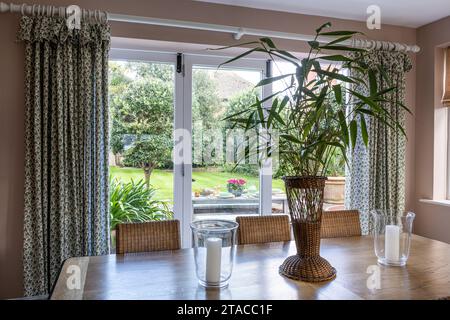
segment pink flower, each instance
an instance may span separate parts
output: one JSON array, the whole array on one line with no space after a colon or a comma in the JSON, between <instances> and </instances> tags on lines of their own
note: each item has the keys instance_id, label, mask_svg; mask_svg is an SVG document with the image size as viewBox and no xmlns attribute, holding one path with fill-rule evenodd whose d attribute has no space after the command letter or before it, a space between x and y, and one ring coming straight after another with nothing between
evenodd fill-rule
<instances>
[{"instance_id":1,"label":"pink flower","mask_svg":"<svg viewBox=\"0 0 450 320\"><path fill-rule=\"evenodd\" d=\"M246 180L242 179L230 179L226 181L228 182L226 183L240 186L242 186L246 184Z\"/></svg>"}]
</instances>

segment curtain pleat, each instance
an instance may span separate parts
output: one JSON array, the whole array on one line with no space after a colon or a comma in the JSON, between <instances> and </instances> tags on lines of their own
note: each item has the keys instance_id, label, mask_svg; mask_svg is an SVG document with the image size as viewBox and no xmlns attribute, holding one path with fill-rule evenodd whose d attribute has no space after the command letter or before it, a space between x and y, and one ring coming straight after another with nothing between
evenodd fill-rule
<instances>
[{"instance_id":1,"label":"curtain pleat","mask_svg":"<svg viewBox=\"0 0 450 320\"><path fill-rule=\"evenodd\" d=\"M381 209L387 214L397 214L405 210L405 165L406 137L400 132L378 121L368 120L369 144L365 147L359 131L355 150L348 152L349 164L346 169L346 198L345 203L347 208L358 209L361 215L361 226L363 234L367 234L371 231L370 211L374 209ZM392 118L404 127L405 123L406 111L397 104L405 104L406 73L411 70L412 66L410 58L407 54L401 52L381 51L372 51L354 54L364 63L376 70L378 91L396 86L396 90L391 91L384 95L385 99L392 102L382 102L383 108L388 111ZM360 86L356 86L355 90L368 95L368 88ZM362 77L355 69L353 76ZM387 76L380 72L380 66Z\"/></svg>"},{"instance_id":2,"label":"curtain pleat","mask_svg":"<svg viewBox=\"0 0 450 320\"><path fill-rule=\"evenodd\" d=\"M68 30L64 19L48 17L25 17L21 19L18 39L25 43L25 128L26 132L25 161L24 247L23 254L25 296L48 294L57 279L62 264L66 259L75 256L101 255L109 253L108 148L108 55L110 39L109 27L104 23L84 21L81 30Z\"/></svg>"}]
</instances>

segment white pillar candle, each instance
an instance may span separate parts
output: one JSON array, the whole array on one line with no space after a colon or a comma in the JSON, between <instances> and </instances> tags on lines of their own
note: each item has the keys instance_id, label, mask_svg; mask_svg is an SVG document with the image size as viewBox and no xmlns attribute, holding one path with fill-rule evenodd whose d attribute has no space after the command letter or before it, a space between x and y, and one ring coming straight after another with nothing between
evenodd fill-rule
<instances>
[{"instance_id":1,"label":"white pillar candle","mask_svg":"<svg viewBox=\"0 0 450 320\"><path fill-rule=\"evenodd\" d=\"M221 238L207 238L206 241L206 282L213 283L220 282L221 264L222 240Z\"/></svg>"},{"instance_id":2,"label":"white pillar candle","mask_svg":"<svg viewBox=\"0 0 450 320\"><path fill-rule=\"evenodd\" d=\"M395 225L386 225L385 234L385 257L388 262L398 262L399 260L399 254L400 234L400 230L399 226Z\"/></svg>"}]
</instances>

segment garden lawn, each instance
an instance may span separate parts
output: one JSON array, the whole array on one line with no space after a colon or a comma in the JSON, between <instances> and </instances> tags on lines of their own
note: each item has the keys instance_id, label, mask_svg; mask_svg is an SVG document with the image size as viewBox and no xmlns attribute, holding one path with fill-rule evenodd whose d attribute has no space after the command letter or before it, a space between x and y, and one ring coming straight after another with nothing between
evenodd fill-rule
<instances>
[{"instance_id":1,"label":"garden lawn","mask_svg":"<svg viewBox=\"0 0 450 320\"><path fill-rule=\"evenodd\" d=\"M206 188L212 189L216 188L222 191L226 191L227 180L233 178L244 178L247 182L247 187L253 186L258 189L259 185L259 178L255 176L225 172L193 171L192 176L193 180L192 187L193 192L200 191ZM164 200L173 200L173 171L155 169L151 175L150 184L157 190L156 193L155 199ZM112 178L116 178L126 182L133 180L136 181L140 179L144 179L144 174L142 169L132 168L123 168L111 166L110 169L110 174ZM284 185L282 180L273 180L273 188L284 190Z\"/></svg>"}]
</instances>

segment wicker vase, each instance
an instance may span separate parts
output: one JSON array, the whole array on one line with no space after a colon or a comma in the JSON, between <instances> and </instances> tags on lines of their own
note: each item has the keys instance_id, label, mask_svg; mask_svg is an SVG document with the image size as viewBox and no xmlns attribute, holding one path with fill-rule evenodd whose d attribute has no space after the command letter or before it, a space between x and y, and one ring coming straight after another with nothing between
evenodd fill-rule
<instances>
[{"instance_id":1,"label":"wicker vase","mask_svg":"<svg viewBox=\"0 0 450 320\"><path fill-rule=\"evenodd\" d=\"M320 235L322 215L323 197L326 177L308 176L292 176L283 178L285 184L288 202L297 250L297 254L289 257L282 264L279 269L280 274L292 279L313 282L326 281L336 278L336 271L327 260L320 256Z\"/></svg>"}]
</instances>

